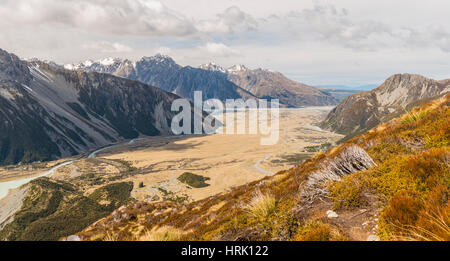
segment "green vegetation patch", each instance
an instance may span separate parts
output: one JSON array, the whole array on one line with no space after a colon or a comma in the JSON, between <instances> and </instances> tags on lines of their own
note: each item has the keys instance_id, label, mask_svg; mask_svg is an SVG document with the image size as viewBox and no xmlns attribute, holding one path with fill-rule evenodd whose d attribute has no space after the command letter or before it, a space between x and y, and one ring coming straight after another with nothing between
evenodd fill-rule
<instances>
[{"instance_id":1,"label":"green vegetation patch","mask_svg":"<svg viewBox=\"0 0 450 261\"><path fill-rule=\"evenodd\" d=\"M53 180L46 178L40 178L30 182L29 190L23 201L23 206L14 216L14 221L5 226L0 232L0 240L37 241L48 241L57 240L62 237L71 235L80 231L94 222L108 215L113 211L120 206L131 202L130 194L133 187L132 182L126 182L110 184L95 190L92 194L87 197L78 191L76 187L68 183Z\"/></svg>"},{"instance_id":2,"label":"green vegetation patch","mask_svg":"<svg viewBox=\"0 0 450 261\"><path fill-rule=\"evenodd\" d=\"M177 178L179 181L188 185L195 188L201 188L209 186L210 185L204 182L210 180L210 178L188 172L185 172Z\"/></svg>"},{"instance_id":3,"label":"green vegetation patch","mask_svg":"<svg viewBox=\"0 0 450 261\"><path fill-rule=\"evenodd\" d=\"M283 156L283 159L287 160L288 162L297 163L297 164L302 162L312 157L314 155L312 154L291 154L293 155L289 155Z\"/></svg>"},{"instance_id":4,"label":"green vegetation patch","mask_svg":"<svg viewBox=\"0 0 450 261\"><path fill-rule=\"evenodd\" d=\"M323 144L315 146L309 146L305 147L305 151L308 152L312 153L313 152L325 151L332 147L332 144L330 143L323 143Z\"/></svg>"},{"instance_id":5,"label":"green vegetation patch","mask_svg":"<svg viewBox=\"0 0 450 261\"><path fill-rule=\"evenodd\" d=\"M134 165L130 162L125 160L119 159L108 159L110 160L121 164L126 167L128 172L131 172L137 170L137 168L133 166Z\"/></svg>"}]
</instances>

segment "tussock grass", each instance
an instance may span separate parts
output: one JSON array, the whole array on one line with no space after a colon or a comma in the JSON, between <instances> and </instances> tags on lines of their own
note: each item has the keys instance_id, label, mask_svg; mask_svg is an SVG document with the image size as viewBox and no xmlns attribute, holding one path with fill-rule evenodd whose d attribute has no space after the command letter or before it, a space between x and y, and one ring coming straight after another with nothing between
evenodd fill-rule
<instances>
[{"instance_id":1,"label":"tussock grass","mask_svg":"<svg viewBox=\"0 0 450 261\"><path fill-rule=\"evenodd\" d=\"M264 219L268 217L272 214L274 213L276 206L276 201L275 197L269 194L264 194L260 191L258 189L255 196L254 196L246 207L246 208L250 214L254 217L258 219Z\"/></svg>"},{"instance_id":2,"label":"tussock grass","mask_svg":"<svg viewBox=\"0 0 450 261\"><path fill-rule=\"evenodd\" d=\"M395 226L399 231L392 237L398 240L405 241L450 241L450 217L448 212L440 211L436 213L432 213L426 212L423 216L423 220L428 224L424 225L412 225Z\"/></svg>"},{"instance_id":3,"label":"tussock grass","mask_svg":"<svg viewBox=\"0 0 450 261\"><path fill-rule=\"evenodd\" d=\"M415 123L422 119L426 116L426 111L420 110L415 110L405 115L402 119L402 123L404 124L408 124Z\"/></svg>"},{"instance_id":4,"label":"tussock grass","mask_svg":"<svg viewBox=\"0 0 450 261\"><path fill-rule=\"evenodd\" d=\"M167 226L164 226L159 228L155 228L146 232L143 236L139 238L139 241L180 241L183 234L184 233L180 230L176 228Z\"/></svg>"},{"instance_id":5,"label":"tussock grass","mask_svg":"<svg viewBox=\"0 0 450 261\"><path fill-rule=\"evenodd\" d=\"M103 239L103 241L119 241L117 236L113 234L109 233L107 233L107 234Z\"/></svg>"}]
</instances>

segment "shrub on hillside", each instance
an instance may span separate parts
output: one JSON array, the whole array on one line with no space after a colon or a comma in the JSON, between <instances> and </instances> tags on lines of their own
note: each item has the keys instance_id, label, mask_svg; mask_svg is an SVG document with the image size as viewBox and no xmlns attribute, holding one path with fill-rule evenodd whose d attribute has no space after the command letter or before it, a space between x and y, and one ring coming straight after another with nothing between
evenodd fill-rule
<instances>
[{"instance_id":1,"label":"shrub on hillside","mask_svg":"<svg viewBox=\"0 0 450 261\"><path fill-rule=\"evenodd\" d=\"M201 188L209 186L210 185L204 182L210 180L210 178L199 175L197 175L189 172L185 172L177 178L179 181L188 185L195 188Z\"/></svg>"},{"instance_id":2,"label":"shrub on hillside","mask_svg":"<svg viewBox=\"0 0 450 261\"><path fill-rule=\"evenodd\" d=\"M294 237L294 241L343 241L348 240L342 233L335 229L331 227L331 225L323 223L319 221L311 221L299 227L297 233Z\"/></svg>"},{"instance_id":3,"label":"shrub on hillside","mask_svg":"<svg viewBox=\"0 0 450 261\"><path fill-rule=\"evenodd\" d=\"M450 159L450 153L444 148L439 148L435 149L432 149L421 154L414 156L410 157L407 162L405 167L407 168L411 175L417 178L422 182L426 183L427 187L435 186L441 179L448 186L450 186L449 182L450 178L450 168L448 162Z\"/></svg>"},{"instance_id":4,"label":"shrub on hillside","mask_svg":"<svg viewBox=\"0 0 450 261\"><path fill-rule=\"evenodd\" d=\"M445 241L450 240L450 214L449 193L449 188L439 185L426 195L425 199L420 198L419 194L411 191L401 191L390 200L389 204L382 214L381 219L381 235L386 239L409 240L430 240L434 241L439 240Z\"/></svg>"}]
</instances>

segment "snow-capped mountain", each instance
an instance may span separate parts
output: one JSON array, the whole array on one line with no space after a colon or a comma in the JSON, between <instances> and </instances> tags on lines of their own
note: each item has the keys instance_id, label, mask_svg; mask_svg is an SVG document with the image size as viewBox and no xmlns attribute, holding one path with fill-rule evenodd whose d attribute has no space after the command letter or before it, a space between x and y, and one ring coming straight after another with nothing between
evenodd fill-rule
<instances>
[{"instance_id":1,"label":"snow-capped mountain","mask_svg":"<svg viewBox=\"0 0 450 261\"><path fill-rule=\"evenodd\" d=\"M200 65L199 68L204 70L215 71L225 73L227 72L224 68L218 65L213 62L210 62L212 63Z\"/></svg>"},{"instance_id":2,"label":"snow-capped mountain","mask_svg":"<svg viewBox=\"0 0 450 261\"><path fill-rule=\"evenodd\" d=\"M248 68L243 65L234 65L226 69L217 64L213 62L209 63L200 65L199 68L204 70L215 71L223 73L231 74L249 70Z\"/></svg>"},{"instance_id":3,"label":"snow-capped mountain","mask_svg":"<svg viewBox=\"0 0 450 261\"><path fill-rule=\"evenodd\" d=\"M160 88L166 91L171 92L186 98L193 99L194 91L202 91L205 99L215 98L221 100L237 98L254 98L279 99L282 104L290 107L309 106L334 105L338 103L336 99L325 91L290 80L280 73L262 69L252 70L243 65L235 65L226 69L214 63L204 64L197 68L180 66L169 56L159 54L151 57L145 57L135 62L125 59L109 58L96 61L87 61L82 63L64 66L68 69L91 71L107 73L126 78L143 82Z\"/></svg>"},{"instance_id":4,"label":"snow-capped mountain","mask_svg":"<svg viewBox=\"0 0 450 261\"><path fill-rule=\"evenodd\" d=\"M217 67L212 70L207 70L188 66L184 67L179 65L170 57L165 55L158 54L150 57L144 57L135 62L125 59L117 59L110 58L97 61L89 61L78 64L64 65L68 69L109 73L118 76L143 82L160 88L168 92L171 92L186 98L193 99L194 91L202 91L205 99L215 98L222 100L230 98L250 98L254 96L228 80L225 74L219 73L215 73L221 68Z\"/></svg>"},{"instance_id":5,"label":"snow-capped mountain","mask_svg":"<svg viewBox=\"0 0 450 261\"><path fill-rule=\"evenodd\" d=\"M306 106L333 105L337 104L338 100L323 90L290 80L280 73L265 69L258 69L252 70L241 64L235 65L225 69L213 63L209 63L200 66L201 69L220 72L226 75L227 79L242 88L248 91L259 98L272 99L279 99L280 103L292 107Z\"/></svg>"},{"instance_id":6,"label":"snow-capped mountain","mask_svg":"<svg viewBox=\"0 0 450 261\"><path fill-rule=\"evenodd\" d=\"M243 65L234 65L232 66L226 70L227 73L234 74L241 72L245 72L249 70L248 68Z\"/></svg>"}]
</instances>

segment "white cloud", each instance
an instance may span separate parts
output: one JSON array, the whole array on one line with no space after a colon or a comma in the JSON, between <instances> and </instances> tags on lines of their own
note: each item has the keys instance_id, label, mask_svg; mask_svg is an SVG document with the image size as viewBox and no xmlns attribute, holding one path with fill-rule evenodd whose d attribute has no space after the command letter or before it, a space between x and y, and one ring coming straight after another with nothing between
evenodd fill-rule
<instances>
[{"instance_id":1,"label":"white cloud","mask_svg":"<svg viewBox=\"0 0 450 261\"><path fill-rule=\"evenodd\" d=\"M170 55L172 52L171 48L164 46L162 46L158 48L155 51L155 53L167 55Z\"/></svg>"},{"instance_id":2,"label":"white cloud","mask_svg":"<svg viewBox=\"0 0 450 261\"><path fill-rule=\"evenodd\" d=\"M437 47L444 51L448 52L449 33L442 29L430 30L426 28L412 28L407 25L400 27L383 22L367 18L356 18L352 12L345 8L339 8L330 4L324 5L317 1L312 7L295 10L282 14L276 14L260 17L255 17L234 5L208 19L199 19L193 14L185 14L174 10L155 0L4 0L0 5L0 28L9 28L13 26L18 30L24 28L51 28L77 30L90 34L104 34L124 37L129 36L174 37L188 41L194 39L223 38L229 35L238 35L246 41L261 41L270 36L270 42L283 41L294 41L327 42L332 45L336 45L355 50L375 50L389 46L413 47L418 45L422 47ZM245 34L253 31L251 38Z\"/></svg>"},{"instance_id":3,"label":"white cloud","mask_svg":"<svg viewBox=\"0 0 450 261\"><path fill-rule=\"evenodd\" d=\"M450 32L444 28L440 26L426 26L428 27L418 29L414 28L403 28L398 32L398 36L402 39L404 44L411 47L422 48L433 46L438 48L444 52L450 52Z\"/></svg>"},{"instance_id":4,"label":"white cloud","mask_svg":"<svg viewBox=\"0 0 450 261\"><path fill-rule=\"evenodd\" d=\"M76 28L90 32L95 32L125 35L161 35L180 36L192 34L196 31L190 20L180 14L173 11L157 1L151 0L38 0L4 0L0 6L0 17L8 23L13 23L17 25L25 25L56 26L60 25L72 28Z\"/></svg>"},{"instance_id":5,"label":"white cloud","mask_svg":"<svg viewBox=\"0 0 450 261\"><path fill-rule=\"evenodd\" d=\"M343 80L362 82L382 78L390 73L407 72L423 73L431 77L448 78L450 53L450 18L447 14L450 4L449 0L434 0L432 5L420 0L384 0L370 1L348 0L260 0L256 1L228 0L214 1L206 0L0 0L0 48L13 52L22 57L36 57L63 63L73 63L82 60L104 58L106 52L124 58L137 59L157 53L168 54L184 65L194 66L212 61L225 66L241 63L254 68L260 67L278 70L292 76L301 81L303 79L336 82Z\"/></svg>"},{"instance_id":6,"label":"white cloud","mask_svg":"<svg viewBox=\"0 0 450 261\"><path fill-rule=\"evenodd\" d=\"M224 12L217 14L215 19L201 20L196 23L196 27L200 32L209 33L236 33L245 32L249 31L256 30L258 26L258 22L250 15L244 12L236 6L228 7Z\"/></svg>"},{"instance_id":7,"label":"white cloud","mask_svg":"<svg viewBox=\"0 0 450 261\"><path fill-rule=\"evenodd\" d=\"M86 43L82 45L82 48L87 49L92 49L97 50L101 52L108 53L125 53L133 51L133 48L129 47L130 46L125 45L115 42L114 43L106 41L102 41L100 42L92 42Z\"/></svg>"},{"instance_id":8,"label":"white cloud","mask_svg":"<svg viewBox=\"0 0 450 261\"><path fill-rule=\"evenodd\" d=\"M205 46L205 48L209 53L220 57L223 57L236 56L241 54L237 51L229 47L222 43L220 43L208 42Z\"/></svg>"},{"instance_id":9,"label":"white cloud","mask_svg":"<svg viewBox=\"0 0 450 261\"><path fill-rule=\"evenodd\" d=\"M273 15L261 20L261 27L263 31L283 39L314 42L327 42L333 45L341 46L346 48L364 50L372 50L384 46L384 40L392 41L392 29L387 25L381 22L373 21L368 19L358 20L352 18L347 9L343 8L338 9L333 5L321 5L317 4L312 8L307 8L300 11L292 11L283 16Z\"/></svg>"}]
</instances>

